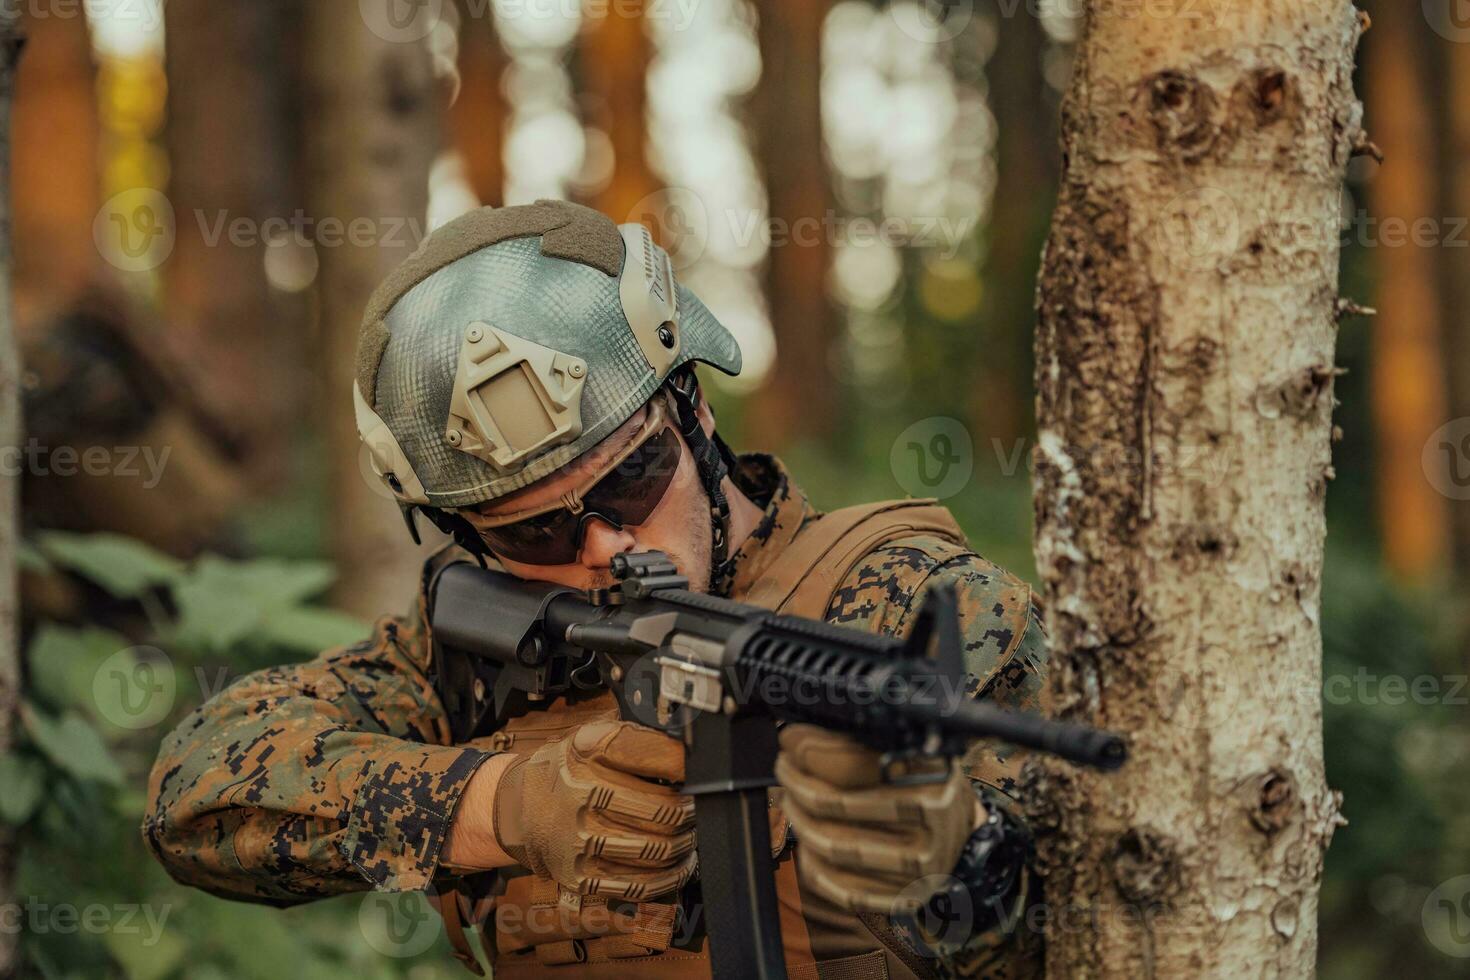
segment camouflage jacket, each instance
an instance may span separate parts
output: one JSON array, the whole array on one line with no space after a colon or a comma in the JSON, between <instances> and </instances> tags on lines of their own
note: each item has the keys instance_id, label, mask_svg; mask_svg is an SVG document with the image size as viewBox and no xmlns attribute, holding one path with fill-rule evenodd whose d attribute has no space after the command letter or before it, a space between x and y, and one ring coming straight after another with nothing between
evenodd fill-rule
<instances>
[{"instance_id":1,"label":"camouflage jacket","mask_svg":"<svg viewBox=\"0 0 1470 980\"><path fill-rule=\"evenodd\" d=\"M221 896L281 905L371 888L396 891L426 889L441 871L439 857L458 801L475 768L492 754L477 745L453 745L447 717L435 690L422 583L417 611L407 618L382 618L369 639L300 664L273 668L242 678L193 712L164 740L152 773L143 833L147 844L176 880ZM967 691L1009 707L1035 710L1043 689L1047 646L1031 591L1023 582L961 546L933 536L917 535L890 542L871 553L843 582L826 613L827 621L885 634L904 635L929 588L944 582L956 587L966 654ZM743 455L737 482L765 510L760 524L734 555L734 597L747 591L816 511L773 457ZM975 935L947 966L964 975L1025 976L1039 971L1040 944L1033 931L1013 921L1009 927ZM1008 808L1023 753L982 743L965 760L970 776L999 792L991 798ZM1027 876L1027 901L1036 901L1040 888Z\"/></svg>"}]
</instances>

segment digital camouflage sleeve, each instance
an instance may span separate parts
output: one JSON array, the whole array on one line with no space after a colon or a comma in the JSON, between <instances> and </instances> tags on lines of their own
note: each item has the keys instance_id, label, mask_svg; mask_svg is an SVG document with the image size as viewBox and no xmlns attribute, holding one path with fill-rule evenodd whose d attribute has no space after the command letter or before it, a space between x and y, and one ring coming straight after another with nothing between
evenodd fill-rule
<instances>
[{"instance_id":1,"label":"digital camouflage sleeve","mask_svg":"<svg viewBox=\"0 0 1470 980\"><path fill-rule=\"evenodd\" d=\"M419 615L379 620L370 639L303 663L248 675L193 712L164 741L152 775L143 832L149 846L177 880L223 896L282 905L373 887L390 890L418 890L431 882L462 789L489 753L470 746L452 746L445 712L433 689L420 591ZM837 592L825 618L834 623L900 636L908 630L928 590L943 581L956 587L965 646L968 692L1009 707L1036 710L1041 702L1047 647L1030 590L1024 583L966 549L935 537L917 537L886 545L861 563ZM960 975L1027 976L1039 970L1040 939L1022 926L977 934L947 965ZM997 790L990 797L1003 806L1016 786L1023 752L981 743L964 759L969 775ZM1028 872L1020 907L1040 895Z\"/></svg>"},{"instance_id":2,"label":"digital camouflage sleeve","mask_svg":"<svg viewBox=\"0 0 1470 980\"><path fill-rule=\"evenodd\" d=\"M423 889L430 881L462 790L487 753L471 747L451 747L447 718L427 676L429 664L419 616L381 619L369 639L298 665L274 668L241 678L191 714L164 740L150 780L150 806L142 829L148 845L177 880L226 897L285 904L374 887L391 890Z\"/></svg>"}]
</instances>

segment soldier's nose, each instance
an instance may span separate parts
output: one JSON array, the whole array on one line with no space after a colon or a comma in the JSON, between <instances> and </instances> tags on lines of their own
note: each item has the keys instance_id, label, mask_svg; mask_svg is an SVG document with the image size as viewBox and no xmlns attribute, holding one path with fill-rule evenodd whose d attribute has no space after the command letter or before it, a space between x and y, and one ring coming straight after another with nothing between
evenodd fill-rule
<instances>
[{"instance_id":1,"label":"soldier's nose","mask_svg":"<svg viewBox=\"0 0 1470 980\"><path fill-rule=\"evenodd\" d=\"M635 539L632 534L625 530L619 530L600 518L594 516L588 519L585 528L579 559L580 564L589 569L598 570L608 568L614 555L630 551L635 547Z\"/></svg>"}]
</instances>

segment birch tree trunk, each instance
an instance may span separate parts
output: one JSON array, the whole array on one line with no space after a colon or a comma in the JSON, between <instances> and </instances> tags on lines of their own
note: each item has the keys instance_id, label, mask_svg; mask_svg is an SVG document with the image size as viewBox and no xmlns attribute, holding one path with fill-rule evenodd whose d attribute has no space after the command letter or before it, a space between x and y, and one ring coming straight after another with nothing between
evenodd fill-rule
<instances>
[{"instance_id":1,"label":"birch tree trunk","mask_svg":"<svg viewBox=\"0 0 1470 980\"><path fill-rule=\"evenodd\" d=\"M20 365L11 309L10 119L16 66L23 42L19 6L0 6L0 446L19 446L21 439ZM20 617L16 557L19 540L19 474L0 476L0 757L11 751L21 683L19 637ZM13 904L15 858L13 833L0 825L0 910ZM0 979L19 974L19 935L16 929L0 929Z\"/></svg>"},{"instance_id":2,"label":"birch tree trunk","mask_svg":"<svg viewBox=\"0 0 1470 980\"><path fill-rule=\"evenodd\" d=\"M1048 902L1048 970L1050 977L1302 977L1314 971L1318 882L1341 799L1325 783L1321 737L1319 594L1332 422L1341 186L1347 160L1364 141L1350 76L1362 23L1348 0L1157 0L1144 4L1095 1L1089 7L1072 87L1063 106L1063 182L1041 273L1037 346L1036 552L1053 648L1052 709L1126 734L1133 756L1121 772L1103 777L1048 763L1031 766L1026 787Z\"/></svg>"}]
</instances>

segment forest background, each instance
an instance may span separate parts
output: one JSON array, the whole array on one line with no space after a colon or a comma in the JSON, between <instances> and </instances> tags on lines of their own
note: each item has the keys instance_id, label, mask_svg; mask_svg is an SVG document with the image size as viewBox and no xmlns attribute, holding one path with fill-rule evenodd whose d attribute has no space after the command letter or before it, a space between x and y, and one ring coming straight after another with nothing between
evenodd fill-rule
<instances>
[{"instance_id":1,"label":"forest background","mask_svg":"<svg viewBox=\"0 0 1470 980\"><path fill-rule=\"evenodd\" d=\"M1032 349L1036 274L1059 176L1057 127L1082 5L1070 0L968 0L947 4L739 0L431 0L413 3L23 0L26 45L14 87L12 213L16 325L23 347L24 442L1 461L23 479L24 694L17 745L0 759L0 818L18 834L17 915L25 964L39 976L218 977L276 976L457 977L460 970L419 898L350 897L283 912L222 901L172 884L141 846L144 779L160 739L183 714L244 672L359 638L374 616L407 610L417 561L392 502L367 478L350 411L351 350L366 293L431 229L472 207L563 196L651 227L688 283L743 342L748 369L738 380L711 379L721 429L738 449L778 452L820 507L912 494L944 498L984 555L1031 579ZM1455 1L1373 2L1358 68L1373 146L1351 164L1339 224L1297 232L1341 237L1344 308L1323 615L1323 698L1328 779L1347 799L1323 881L1320 971L1325 978L1458 975L1470 954L1470 726L1470 608L1470 26ZM1201 187L1182 226L1159 229L1187 261L1238 230L1234 204ZM1230 467L1202 448L1194 466Z\"/></svg>"}]
</instances>

